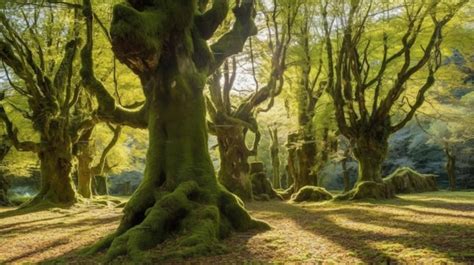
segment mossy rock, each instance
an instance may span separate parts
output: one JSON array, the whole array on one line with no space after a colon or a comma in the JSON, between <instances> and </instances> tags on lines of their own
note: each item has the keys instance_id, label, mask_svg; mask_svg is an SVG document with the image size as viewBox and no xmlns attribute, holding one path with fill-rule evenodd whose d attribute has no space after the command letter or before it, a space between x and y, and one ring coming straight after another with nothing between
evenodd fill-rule
<instances>
[{"instance_id":1,"label":"mossy rock","mask_svg":"<svg viewBox=\"0 0 474 265\"><path fill-rule=\"evenodd\" d=\"M426 174L422 174L410 168L406 167L402 167L397 169L397 170L383 180L385 184L390 186L397 193L415 193L433 191L438 191L436 183L435 175Z\"/></svg>"},{"instance_id":2,"label":"mossy rock","mask_svg":"<svg viewBox=\"0 0 474 265\"><path fill-rule=\"evenodd\" d=\"M385 199L390 199L395 197L395 192L392 186L384 183L380 183L371 181L365 181L357 184L355 188L343 194L339 195L334 198L336 200L349 200L372 199L378 199L376 200Z\"/></svg>"},{"instance_id":3,"label":"mossy rock","mask_svg":"<svg viewBox=\"0 0 474 265\"><path fill-rule=\"evenodd\" d=\"M265 173L261 172L259 172L251 175L252 187L253 196L255 200L263 201L267 201L271 199L278 199L283 200L283 199L273 188L271 183L268 179Z\"/></svg>"},{"instance_id":4,"label":"mossy rock","mask_svg":"<svg viewBox=\"0 0 474 265\"><path fill-rule=\"evenodd\" d=\"M304 186L296 193L292 196L291 200L295 202L299 202L308 201L314 202L330 200L333 198L333 195L324 188L320 187L312 186Z\"/></svg>"}]
</instances>

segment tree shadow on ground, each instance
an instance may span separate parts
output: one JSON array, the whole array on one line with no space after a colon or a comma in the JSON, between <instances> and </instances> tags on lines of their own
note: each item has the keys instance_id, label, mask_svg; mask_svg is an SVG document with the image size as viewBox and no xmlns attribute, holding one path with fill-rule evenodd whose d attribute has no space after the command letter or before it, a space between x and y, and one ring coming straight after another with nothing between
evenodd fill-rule
<instances>
[{"instance_id":1,"label":"tree shadow on ground","mask_svg":"<svg viewBox=\"0 0 474 265\"><path fill-rule=\"evenodd\" d=\"M381 201L368 200L367 202L379 205L384 205L407 206L416 206L426 208L431 208L448 210L461 211L474 211L474 202L468 203L470 202L457 202L447 201L442 199L424 198L419 200L407 198L400 198L389 200L379 200Z\"/></svg>"},{"instance_id":2,"label":"tree shadow on ground","mask_svg":"<svg viewBox=\"0 0 474 265\"><path fill-rule=\"evenodd\" d=\"M28 251L17 256L9 258L9 259L2 261L2 264L14 263L20 260L36 254L39 254L47 250L69 243L68 237L64 237L62 238L54 241L48 244L42 246L33 250Z\"/></svg>"},{"instance_id":3,"label":"tree shadow on ground","mask_svg":"<svg viewBox=\"0 0 474 265\"><path fill-rule=\"evenodd\" d=\"M465 224L449 223L426 223L422 221L433 218L428 208L422 213L413 213L420 222L403 219L404 215L380 210L375 207L369 207L349 202L340 202L329 208L324 206L320 208L316 205L312 206L296 205L281 203L277 205L259 205L253 210L265 212L276 212L283 217L290 217L304 229L318 236L326 238L349 251L353 252L360 260L366 263L403 263L396 252L385 250L375 247L378 244L394 244L401 245L402 250L406 248L415 249L426 249L440 254L456 262L474 262L474 255L467 253L474 248L474 226ZM447 203L405 200L393 201L380 201L380 205L420 205L433 208L441 206L445 209L457 209L456 203L451 207ZM391 234L387 232L392 229L399 229L398 234ZM364 224L368 224L372 228L363 228Z\"/></svg>"},{"instance_id":4,"label":"tree shadow on ground","mask_svg":"<svg viewBox=\"0 0 474 265\"><path fill-rule=\"evenodd\" d=\"M472 209L472 204L467 203L459 204L433 200L401 199L381 201L345 202L314 204L291 204L277 201L252 203L248 205L254 216L267 220L284 236L293 232L282 225L284 220L289 220L301 231L303 237L306 232L309 238L318 238L337 246L337 250L328 249L329 253L343 250L361 262L370 264L379 263L405 263L418 262L418 258L428 258L428 262L435 262L437 257L454 262L474 263L474 255L470 251L474 246L474 230L469 213L459 209ZM255 230L244 233L235 233L223 242L229 253L204 257L196 257L184 260L168 260L164 263L160 258L161 246L149 250L150 261L162 264L178 264L185 263L208 264L231 263L235 264L246 263L271 263L277 260L284 260L288 257L276 257L274 253L266 251L271 243L262 240ZM70 262L78 264L100 264L105 254L101 253L91 256L80 256L81 246L60 256L43 261L42 263L53 264ZM94 218L76 220L67 224L52 224L38 229L54 229L62 225L85 226L74 233L79 235L91 227L104 222L117 221L118 217L99 216ZM126 257L119 257L114 263L131 263ZM315 248L314 258L324 261L325 255L319 255ZM27 253L19 257L14 257L14 262L24 258ZM302 252L295 247L294 252Z\"/></svg>"},{"instance_id":5,"label":"tree shadow on ground","mask_svg":"<svg viewBox=\"0 0 474 265\"><path fill-rule=\"evenodd\" d=\"M45 230L56 229L66 227L72 227L76 228L83 227L88 227L102 224L112 222L117 220L117 216L112 216L108 217L86 218L77 220L73 222L57 222L40 226L15 227L6 229L0 231L3 237L17 236L19 234L28 234L40 231L41 230ZM65 218L71 216L64 216L57 218Z\"/></svg>"}]
</instances>

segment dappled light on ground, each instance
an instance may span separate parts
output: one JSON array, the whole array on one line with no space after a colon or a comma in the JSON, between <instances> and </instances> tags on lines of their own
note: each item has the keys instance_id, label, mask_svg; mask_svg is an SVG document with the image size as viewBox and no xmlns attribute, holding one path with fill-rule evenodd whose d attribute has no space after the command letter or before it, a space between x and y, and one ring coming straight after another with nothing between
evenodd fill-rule
<instances>
[{"instance_id":1,"label":"dappled light on ground","mask_svg":"<svg viewBox=\"0 0 474 265\"><path fill-rule=\"evenodd\" d=\"M266 220L274 229L263 233L249 232L235 234L223 242L229 253L222 255L170 261L172 263L193 262L207 264L256 262L271 263L288 262L368 263L380 263L391 262L428 264L449 262L472 263L474 259L474 194L465 192L446 193L440 192L413 195L405 195L393 200L356 202L291 204L278 201L249 203L247 207L255 217ZM100 262L103 253L90 258L77 255L78 250L113 231L121 216L120 209L97 205L81 206L70 209L54 209L30 213L12 212L8 209L2 209L0 213L0 262L17 263L47 261L60 259L64 261L74 261L87 264ZM160 247L150 250L150 259L159 261ZM125 258L119 258L116 263L129 263Z\"/></svg>"},{"instance_id":2,"label":"dappled light on ground","mask_svg":"<svg viewBox=\"0 0 474 265\"><path fill-rule=\"evenodd\" d=\"M93 204L95 205L79 205L69 209L54 208L47 210L34 211L14 210L11 208L0 208L0 263L35 263L63 255L63 254L94 242L115 229L121 216L121 209Z\"/></svg>"}]
</instances>

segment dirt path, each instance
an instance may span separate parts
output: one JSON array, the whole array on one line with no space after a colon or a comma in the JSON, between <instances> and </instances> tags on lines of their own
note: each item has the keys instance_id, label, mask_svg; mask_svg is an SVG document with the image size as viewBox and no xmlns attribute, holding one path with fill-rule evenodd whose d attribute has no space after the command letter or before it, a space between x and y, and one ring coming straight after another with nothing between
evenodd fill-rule
<instances>
[{"instance_id":1,"label":"dirt path","mask_svg":"<svg viewBox=\"0 0 474 265\"><path fill-rule=\"evenodd\" d=\"M246 205L254 216L268 222L274 228L268 232L256 234L252 233L236 234L223 242L229 251L226 255L195 258L183 262L188 263L214 264L231 263L345 263L379 263L384 262L419 263L427 264L452 262L463 263L474 263L474 193L461 192L451 193L439 192L405 196L400 199L381 202L290 204L279 202L257 202ZM14 215L6 209L0 210L0 262L13 263L36 262L48 260L55 257L62 257L62 261L85 264L95 263L100 259L100 255L85 259L69 252L87 245L112 231L117 225L121 215L119 209L95 206L78 207L66 210L56 209L29 214ZM153 250L151 256L159 257L159 249ZM126 263L126 260L118 260L117 263Z\"/></svg>"}]
</instances>

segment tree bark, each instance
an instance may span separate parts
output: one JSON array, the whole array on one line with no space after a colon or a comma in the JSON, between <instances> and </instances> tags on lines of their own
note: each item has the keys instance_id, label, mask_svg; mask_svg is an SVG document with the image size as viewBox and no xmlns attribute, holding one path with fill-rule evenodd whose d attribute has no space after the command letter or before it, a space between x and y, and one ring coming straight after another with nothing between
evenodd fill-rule
<instances>
[{"instance_id":1,"label":"tree bark","mask_svg":"<svg viewBox=\"0 0 474 265\"><path fill-rule=\"evenodd\" d=\"M364 135L358 139L352 140L352 148L354 156L358 162L359 167L358 172L357 184L366 181L372 181L378 183L382 183L382 165L387 155L388 149L388 135L384 135L380 134L376 135L372 134Z\"/></svg>"},{"instance_id":2,"label":"tree bark","mask_svg":"<svg viewBox=\"0 0 474 265\"><path fill-rule=\"evenodd\" d=\"M107 195L109 194L108 187L107 176L101 175L96 175L98 176L94 176L92 184L93 195Z\"/></svg>"},{"instance_id":3,"label":"tree bark","mask_svg":"<svg viewBox=\"0 0 474 265\"><path fill-rule=\"evenodd\" d=\"M228 235L231 230L242 230L267 226L263 223L252 219L242 207L238 199L218 183L208 151L208 135L205 117L205 105L201 87L196 84L188 84L193 86L192 93L182 97L174 97L161 93L159 87L152 89L156 99L150 107L148 120L149 142L144 179L124 209L124 216L117 232L98 245L96 250L104 246L110 246L107 257L111 259L118 255L129 253L136 261L142 258L138 253L155 245L177 232L183 236L179 238L180 249L167 249L163 257L190 256L211 251L217 244L216 239Z\"/></svg>"},{"instance_id":4,"label":"tree bark","mask_svg":"<svg viewBox=\"0 0 474 265\"><path fill-rule=\"evenodd\" d=\"M75 190L71 175L72 171L73 160L72 147L70 142L56 142L45 142L45 146L38 154L40 162L41 182L41 188L39 193L28 203L24 206L34 205L43 201L50 202L56 204L70 205L75 203L77 199Z\"/></svg>"},{"instance_id":5,"label":"tree bark","mask_svg":"<svg viewBox=\"0 0 474 265\"><path fill-rule=\"evenodd\" d=\"M242 131L242 127L236 125L223 128L218 128L216 133L219 145L220 163L220 168L218 174L219 182L225 186L228 190L237 195L243 200L253 200L252 186L249 169L248 156L249 158L248 150L245 144L245 139Z\"/></svg>"},{"instance_id":6,"label":"tree bark","mask_svg":"<svg viewBox=\"0 0 474 265\"><path fill-rule=\"evenodd\" d=\"M76 145L77 151L76 158L77 156L77 165L78 187L78 193L85 198L92 198L92 178L94 177L94 173L92 168L92 164L94 153L93 147L91 144L90 140L92 133L92 128L82 135L79 141Z\"/></svg>"},{"instance_id":7,"label":"tree bark","mask_svg":"<svg viewBox=\"0 0 474 265\"><path fill-rule=\"evenodd\" d=\"M289 174L293 180L294 189L292 190L296 193L300 189L305 186L309 185L313 186L317 185L317 176L313 170L316 161L316 147L315 143L314 138L311 137L301 140L300 139L301 134L294 133L288 136L288 150L289 154L288 159Z\"/></svg>"},{"instance_id":8,"label":"tree bark","mask_svg":"<svg viewBox=\"0 0 474 265\"><path fill-rule=\"evenodd\" d=\"M93 18L90 0L84 0L84 14L87 20L87 41L82 53L82 75L85 86L96 94L100 115L116 123L145 125L149 132L149 141L144 178L124 209L124 216L116 232L90 248L91 254L108 247L106 262L126 253L137 263L149 262L144 251L170 238L177 243L165 246L160 250L161 258L184 257L220 251L219 239L229 235L231 231L243 231L254 228L268 229L269 225L251 218L239 199L218 183L208 150L208 133L206 123L206 110L203 93L207 77L228 57L239 52L248 36L255 33L253 1L249 0L239 1L233 11L236 17L233 27L210 47L206 43L227 15L228 2L215 0L209 10L205 12L205 4L197 10L196 1L164 1L147 2L130 0L127 5L115 5L111 30L113 50L118 59L125 64L140 77L147 101L141 111L131 111L119 108L102 83L95 78L93 71L92 49L93 45Z\"/></svg>"}]
</instances>

